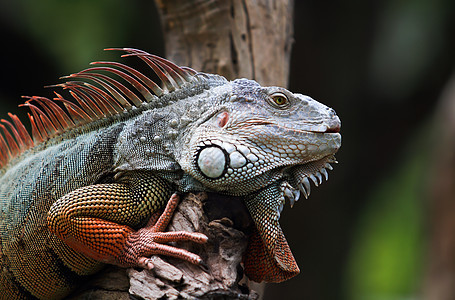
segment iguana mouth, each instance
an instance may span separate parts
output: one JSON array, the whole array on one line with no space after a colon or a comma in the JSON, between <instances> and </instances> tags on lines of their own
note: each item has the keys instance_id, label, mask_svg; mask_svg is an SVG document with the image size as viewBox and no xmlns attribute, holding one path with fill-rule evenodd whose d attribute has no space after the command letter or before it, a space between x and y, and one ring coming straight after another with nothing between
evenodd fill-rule
<instances>
[{"instance_id":1,"label":"iguana mouth","mask_svg":"<svg viewBox=\"0 0 455 300\"><path fill-rule=\"evenodd\" d=\"M334 154L321 159L300 165L293 166L286 171L286 175L287 181L283 182L282 187L282 191L285 199L289 201L291 207L300 199L301 193L306 199L310 196L311 190L310 182L312 181L317 188L322 183L324 178L328 180L328 170L334 170L330 163L338 163L336 160ZM278 214L280 215L286 202L284 201L278 206Z\"/></svg>"}]
</instances>

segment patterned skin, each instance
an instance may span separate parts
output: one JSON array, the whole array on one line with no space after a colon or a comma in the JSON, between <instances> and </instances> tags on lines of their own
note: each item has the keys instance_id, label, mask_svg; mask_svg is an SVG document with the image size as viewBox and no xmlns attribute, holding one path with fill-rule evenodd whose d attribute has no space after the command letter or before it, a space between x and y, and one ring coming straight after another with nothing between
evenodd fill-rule
<instances>
[{"instance_id":1,"label":"patterned skin","mask_svg":"<svg viewBox=\"0 0 455 300\"><path fill-rule=\"evenodd\" d=\"M198 73L191 69L179 67L163 59L135 49L122 49L128 53L143 60L163 81L162 89L143 74L123 64L100 62L94 67L70 76L71 81L58 85L68 90L79 106L56 94L57 100L64 103L66 111L47 98L33 97L25 104L31 108L32 139L16 116L10 114L13 124L2 119L3 136L0 140L0 206L1 210L0 229L0 287L2 299L25 298L56 299L66 296L82 278L96 272L106 263L122 266L153 267L148 257L155 254L175 256L196 264L202 263L200 257L192 253L166 245L170 241L206 242L206 236L199 233L177 232L163 232L178 201L175 192L210 191L243 197L256 226L244 258L245 273L254 281L280 282L298 274L299 270L278 222L286 198L293 206L302 192L306 198L310 192L310 180L319 185L341 144L340 121L333 110L310 98L278 87L262 87L254 81L243 79L230 82L217 75ZM112 75L120 77L124 83L118 82ZM166 206L163 216L159 217L160 210Z\"/></svg>"}]
</instances>

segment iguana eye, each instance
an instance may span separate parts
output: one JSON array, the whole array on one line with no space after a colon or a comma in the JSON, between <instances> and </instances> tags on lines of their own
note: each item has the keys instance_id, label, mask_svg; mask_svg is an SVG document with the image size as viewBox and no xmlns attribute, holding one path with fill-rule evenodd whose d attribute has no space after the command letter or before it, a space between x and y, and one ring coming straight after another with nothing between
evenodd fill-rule
<instances>
[{"instance_id":1,"label":"iguana eye","mask_svg":"<svg viewBox=\"0 0 455 300\"><path fill-rule=\"evenodd\" d=\"M277 92L277 93L272 94L270 97L270 102L274 107L282 109L285 108L289 107L290 103L287 97L287 96L282 93Z\"/></svg>"}]
</instances>

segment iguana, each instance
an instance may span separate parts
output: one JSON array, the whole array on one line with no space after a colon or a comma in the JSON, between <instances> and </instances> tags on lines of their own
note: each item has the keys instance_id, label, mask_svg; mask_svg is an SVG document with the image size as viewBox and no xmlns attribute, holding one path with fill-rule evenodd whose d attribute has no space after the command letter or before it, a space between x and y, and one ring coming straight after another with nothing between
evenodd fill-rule
<instances>
[{"instance_id":1,"label":"iguana","mask_svg":"<svg viewBox=\"0 0 455 300\"><path fill-rule=\"evenodd\" d=\"M1 119L0 150L0 266L0 299L54 299L66 296L80 279L96 272L106 263L122 266L154 268L148 257L158 254L175 256L196 264L202 263L198 255L167 245L166 242L186 240L204 244L207 238L201 233L179 232L163 232L178 201L178 193L197 191L210 191L243 197L256 227L244 257L245 273L254 281L280 282L298 274L299 270L278 222L286 198L293 206L302 193L306 198L310 193L310 179L317 186L335 161L334 155L341 145L340 121L334 110L304 95L292 93L281 87L262 87L253 80L241 79L229 81L222 76L197 72L141 50L122 48L126 56L138 56L162 82L162 88L148 76L129 66L118 62L94 62L94 66L66 77L68 81L57 85L67 91L74 100L70 102L57 92L53 100L38 96L29 97L23 106L28 106L32 132L31 136L16 115L9 114L11 121Z\"/></svg>"}]
</instances>

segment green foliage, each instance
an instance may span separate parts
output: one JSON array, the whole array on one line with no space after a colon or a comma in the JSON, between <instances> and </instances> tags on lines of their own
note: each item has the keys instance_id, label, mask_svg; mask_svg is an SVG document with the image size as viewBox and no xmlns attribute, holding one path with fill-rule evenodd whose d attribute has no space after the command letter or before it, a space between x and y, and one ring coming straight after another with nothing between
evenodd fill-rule
<instances>
[{"instance_id":1,"label":"green foliage","mask_svg":"<svg viewBox=\"0 0 455 300\"><path fill-rule=\"evenodd\" d=\"M422 275L424 247L424 232L425 180L427 176L429 151L428 130L420 130L417 140L413 140L405 152L401 154L403 158L395 168L396 170L388 176L373 189L367 200L369 204L366 208L357 227L357 231L354 235L354 245L351 252L348 270L348 299L355 300L413 299L418 291Z\"/></svg>"}]
</instances>

